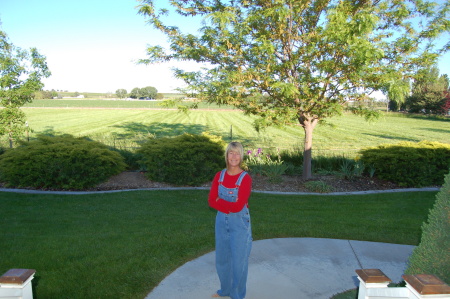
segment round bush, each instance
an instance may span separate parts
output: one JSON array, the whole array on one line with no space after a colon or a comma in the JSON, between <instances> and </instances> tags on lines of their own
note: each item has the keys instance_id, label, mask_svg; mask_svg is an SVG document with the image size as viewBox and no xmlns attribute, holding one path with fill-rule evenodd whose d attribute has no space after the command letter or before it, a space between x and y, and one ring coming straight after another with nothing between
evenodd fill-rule
<instances>
[{"instance_id":1,"label":"round bush","mask_svg":"<svg viewBox=\"0 0 450 299\"><path fill-rule=\"evenodd\" d=\"M215 173L225 166L223 141L213 141L210 137L203 135L197 135L185 134L171 138L168 137L149 140L137 151L143 155L142 163L147 169L147 177L153 181L164 182L179 185L197 186L201 184L212 180Z\"/></svg>"},{"instance_id":2,"label":"round bush","mask_svg":"<svg viewBox=\"0 0 450 299\"><path fill-rule=\"evenodd\" d=\"M0 180L8 186L21 187L28 187L48 189L80 190L92 187L104 181L110 177L123 171L126 166L121 155L110 150L103 144L83 138L76 138L70 135L54 136L39 135L36 140L23 143L20 147L7 150L0 158Z\"/></svg>"}]
</instances>

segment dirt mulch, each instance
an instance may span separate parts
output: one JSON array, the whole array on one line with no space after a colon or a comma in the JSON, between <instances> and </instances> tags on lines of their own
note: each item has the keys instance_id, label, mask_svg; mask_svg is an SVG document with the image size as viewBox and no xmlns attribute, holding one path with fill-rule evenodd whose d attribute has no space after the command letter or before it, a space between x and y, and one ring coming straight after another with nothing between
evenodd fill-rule
<instances>
[{"instance_id":1,"label":"dirt mulch","mask_svg":"<svg viewBox=\"0 0 450 299\"><path fill-rule=\"evenodd\" d=\"M362 177L349 180L336 176L326 175L321 175L313 177L313 181L321 181L331 188L331 192L348 192L357 191L380 190L386 190L403 188L391 182L380 180L376 178ZM175 186L170 184L158 182L154 182L146 178L145 174L140 172L133 172L127 171L112 177L107 181L98 185L90 190L109 190L138 189L145 188L161 188L182 187L184 186ZM312 192L305 187L305 181L299 176L290 176L284 175L281 182L271 182L267 177L259 176L252 176L253 182L252 189L256 191L298 192ZM199 187L210 187L210 183L206 183Z\"/></svg>"}]
</instances>

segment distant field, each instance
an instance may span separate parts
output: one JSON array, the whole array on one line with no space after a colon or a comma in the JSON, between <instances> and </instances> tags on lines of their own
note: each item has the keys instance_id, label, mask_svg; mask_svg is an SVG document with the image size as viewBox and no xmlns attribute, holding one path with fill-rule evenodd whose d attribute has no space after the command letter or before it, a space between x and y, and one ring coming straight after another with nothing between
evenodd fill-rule
<instances>
[{"instance_id":1,"label":"distant field","mask_svg":"<svg viewBox=\"0 0 450 299\"><path fill-rule=\"evenodd\" d=\"M256 132L252 126L253 118L237 110L223 109L209 106L209 110L193 110L186 114L177 110L161 109L156 101L74 100L39 100L27 106L42 107L50 107L61 106L54 108L24 108L29 125L34 131L33 135L46 132L67 133L77 136L87 136L105 143L119 147L137 147L136 141L152 136L158 137L179 135L185 133L199 134L205 132L221 136L227 141L232 139L243 142L247 148L297 149L302 147L304 135L303 130L300 126L281 128L271 127L260 133ZM368 123L363 118L348 114L328 119L328 125L319 125L314 132L313 147L315 155L344 154L352 156L361 148L387 143L396 143L402 141L417 141L426 140L450 143L450 119L439 120L393 113L385 113L381 119L374 123Z\"/></svg>"},{"instance_id":2,"label":"distant field","mask_svg":"<svg viewBox=\"0 0 450 299\"><path fill-rule=\"evenodd\" d=\"M126 108L160 109L162 101L152 100L124 100L102 99L58 99L56 100L44 99L42 100L35 100L31 103L27 103L24 107L31 107L48 108L52 107L65 108ZM205 109L234 109L230 106L219 106L215 104L210 104L200 103L198 108Z\"/></svg>"},{"instance_id":3,"label":"distant field","mask_svg":"<svg viewBox=\"0 0 450 299\"><path fill-rule=\"evenodd\" d=\"M76 92L62 91L58 91L57 94L62 97L75 97L76 94L85 96L85 98L93 98L91 99L102 98L106 99L109 98L115 98L116 94L111 92L109 93L105 93L85 92ZM185 97L185 95L181 93L162 93L165 99L174 98L181 98Z\"/></svg>"}]
</instances>

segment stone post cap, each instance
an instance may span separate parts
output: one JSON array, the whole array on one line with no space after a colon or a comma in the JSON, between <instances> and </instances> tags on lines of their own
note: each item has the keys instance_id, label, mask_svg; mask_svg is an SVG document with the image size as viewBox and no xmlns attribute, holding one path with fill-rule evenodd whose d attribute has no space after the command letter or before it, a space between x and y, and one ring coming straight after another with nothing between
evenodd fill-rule
<instances>
[{"instance_id":1,"label":"stone post cap","mask_svg":"<svg viewBox=\"0 0 450 299\"><path fill-rule=\"evenodd\" d=\"M377 269L357 269L355 271L362 280L366 283L390 283L391 281L381 270Z\"/></svg>"},{"instance_id":2,"label":"stone post cap","mask_svg":"<svg viewBox=\"0 0 450 299\"><path fill-rule=\"evenodd\" d=\"M427 274L416 274L414 275L402 275L402 278L413 288L421 295L444 294L450 294L450 287L444 282L435 276Z\"/></svg>"},{"instance_id":3,"label":"stone post cap","mask_svg":"<svg viewBox=\"0 0 450 299\"><path fill-rule=\"evenodd\" d=\"M0 284L22 284L26 281L33 275L35 274L36 270L32 269L10 269L4 274L0 277Z\"/></svg>"}]
</instances>

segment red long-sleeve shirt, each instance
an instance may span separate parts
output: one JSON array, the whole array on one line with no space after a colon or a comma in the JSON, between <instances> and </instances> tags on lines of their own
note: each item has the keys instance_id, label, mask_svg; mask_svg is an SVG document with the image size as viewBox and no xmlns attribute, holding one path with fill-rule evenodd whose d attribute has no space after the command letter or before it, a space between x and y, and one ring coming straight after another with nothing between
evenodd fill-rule
<instances>
[{"instance_id":1,"label":"red long-sleeve shirt","mask_svg":"<svg viewBox=\"0 0 450 299\"><path fill-rule=\"evenodd\" d=\"M218 172L215 176L212 183L208 199L209 206L219 211L227 214L232 213L236 213L242 210L246 204L248 206L248 200L250 196L251 192L252 184L252 180L249 174L246 174L243 179L239 188L236 202L229 202L225 200L218 197L219 180L221 172ZM236 183L241 173L234 175L230 175L226 172L223 180L222 185L227 188L236 188Z\"/></svg>"}]
</instances>

